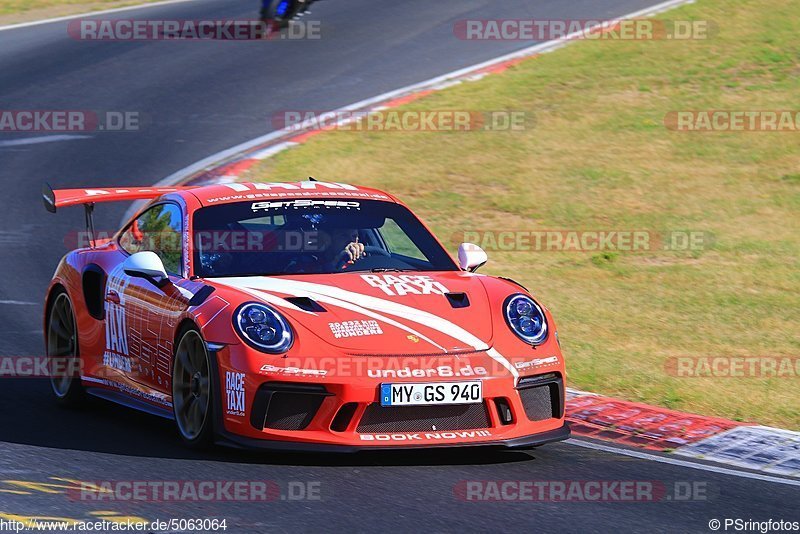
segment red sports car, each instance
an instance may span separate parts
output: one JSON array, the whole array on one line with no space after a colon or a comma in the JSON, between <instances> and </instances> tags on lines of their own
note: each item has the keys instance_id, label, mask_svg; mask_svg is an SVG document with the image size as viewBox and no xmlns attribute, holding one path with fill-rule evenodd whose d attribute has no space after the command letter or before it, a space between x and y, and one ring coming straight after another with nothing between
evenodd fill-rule
<instances>
[{"instance_id":1,"label":"red sports car","mask_svg":"<svg viewBox=\"0 0 800 534\"><path fill-rule=\"evenodd\" d=\"M488 258L476 245L461 244L456 262L422 222L399 200L378 190L313 180L296 183L235 183L198 187L43 190L46 209L81 204L86 208L88 246L70 252L60 262L46 294L44 329L55 397L63 404L75 404L90 394L174 420L181 439L190 446L206 446L214 442L243 447L341 450L478 445L528 448L569 437L564 417L565 367L551 313L515 281L474 273ZM151 199L150 203L112 236L95 236L91 214L97 202Z\"/></svg>"}]
</instances>

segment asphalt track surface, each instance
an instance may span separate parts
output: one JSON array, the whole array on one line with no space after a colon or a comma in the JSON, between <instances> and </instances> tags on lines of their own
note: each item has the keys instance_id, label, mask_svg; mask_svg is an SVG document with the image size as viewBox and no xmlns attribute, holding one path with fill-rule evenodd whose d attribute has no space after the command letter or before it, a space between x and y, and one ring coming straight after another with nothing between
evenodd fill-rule
<instances>
[{"instance_id":1,"label":"asphalt track surface","mask_svg":"<svg viewBox=\"0 0 800 534\"><path fill-rule=\"evenodd\" d=\"M90 519L99 511L157 519L199 517L227 518L230 532L350 530L436 531L477 530L707 532L709 519L799 520L800 487L659 463L562 444L547 446L530 453L443 450L337 456L242 452L222 450L199 454L180 447L169 422L98 401L81 413L59 409L51 401L46 381L2 379L0 393L0 513ZM204 157L271 131L270 116L280 110L332 109L531 45L523 42L464 42L453 37L452 22L465 18L613 18L652 5L654 0L403 0L327 0L316 7L312 19L323 21L321 41L83 43L69 38L64 22L0 32L0 110L50 109L134 111L146 116L146 127L135 133L91 132L86 137L19 144L7 143L47 134L0 133L0 356L41 355L41 300L57 260L66 252L65 234L82 229L82 211L69 209L52 217L41 208L40 189L45 180L55 187L148 185ZM59 483L53 477L78 480L273 480L284 496L272 502L162 503L82 501L58 488L26 487L6 481ZM695 500L660 499L656 502L465 502L454 490L460 482L473 480L652 481L669 490L676 483L699 483L707 492ZM257 1L197 1L131 11L110 18L187 19L253 18ZM115 228L125 206L103 206L97 216L97 228ZM319 489L319 498L295 500L300 486ZM325 169L300 169L298 179L310 173L324 176Z\"/></svg>"}]
</instances>

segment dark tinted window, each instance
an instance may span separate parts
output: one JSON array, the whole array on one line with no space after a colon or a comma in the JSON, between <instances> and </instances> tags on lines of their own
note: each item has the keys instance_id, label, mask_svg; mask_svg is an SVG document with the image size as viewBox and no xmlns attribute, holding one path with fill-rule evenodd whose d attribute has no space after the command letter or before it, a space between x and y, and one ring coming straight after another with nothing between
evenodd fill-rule
<instances>
[{"instance_id":1,"label":"dark tinted window","mask_svg":"<svg viewBox=\"0 0 800 534\"><path fill-rule=\"evenodd\" d=\"M295 200L254 201L206 207L194 213L195 273L203 277L225 276L337 273L386 269L430 271L459 270L448 254L410 211L395 203L372 200L299 199Z\"/></svg>"}]
</instances>

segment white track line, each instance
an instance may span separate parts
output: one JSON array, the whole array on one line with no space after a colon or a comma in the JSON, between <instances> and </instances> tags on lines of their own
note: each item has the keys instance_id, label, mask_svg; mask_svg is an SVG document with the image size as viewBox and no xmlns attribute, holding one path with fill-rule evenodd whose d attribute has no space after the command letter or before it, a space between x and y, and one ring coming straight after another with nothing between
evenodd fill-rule
<instances>
[{"instance_id":1,"label":"white track line","mask_svg":"<svg viewBox=\"0 0 800 534\"><path fill-rule=\"evenodd\" d=\"M611 446L592 442L584 441L572 438L564 442L567 444L609 453L622 455L645 460L727 475L793 486L800 486L800 480L794 480L743 471L696 462L682 460L641 452L636 450Z\"/></svg>"},{"instance_id":2,"label":"white track line","mask_svg":"<svg viewBox=\"0 0 800 534\"><path fill-rule=\"evenodd\" d=\"M92 137L87 135L69 135L66 134L62 135L55 135L35 137L17 139L2 141L0 141L0 148L7 147L21 146L55 142L76 140L83 139L88 139Z\"/></svg>"},{"instance_id":3,"label":"white track line","mask_svg":"<svg viewBox=\"0 0 800 534\"><path fill-rule=\"evenodd\" d=\"M191 2L197 0L164 0L157 2L149 3L97 11L77 14L16 24L0 26L0 31L5 31L35 26L65 21L83 17L90 17L121 12L145 8L155 7L181 3Z\"/></svg>"},{"instance_id":4,"label":"white track line","mask_svg":"<svg viewBox=\"0 0 800 534\"><path fill-rule=\"evenodd\" d=\"M441 84L463 77L473 72L482 70L504 62L553 50L585 34L587 31L581 30L568 35L564 38L540 43L506 55L445 74L345 106L330 112L333 114L351 112L410 93ZM192 174L206 169L221 161L237 155L313 124L314 118L301 124L269 133L212 155L172 174L157 182L157 186L174 185ZM681 5L692 3L696 0L670 0L651 7L618 17L614 21L654 15Z\"/></svg>"},{"instance_id":5,"label":"white track line","mask_svg":"<svg viewBox=\"0 0 800 534\"><path fill-rule=\"evenodd\" d=\"M559 48L586 33L585 29L568 35L564 38L541 43L480 63L448 73L345 106L336 110L332 110L331 113L346 113L356 111L410 93L436 87L441 88L457 83L457 79L504 62L554 50ZM212 169L221 162L242 155L255 148L286 136L294 132L301 133L303 129L312 125L314 118L297 125L271 132L214 154L167 176L156 183L157 186L172 186L180 183L198 172ZM669 0L654 6L618 17L613 21L620 21L640 17L652 16L682 5L694 3L696 0ZM135 202L126 211L122 219L123 225L143 206L143 202ZM257 154L260 160L282 150L286 147L281 145L281 149L272 146L266 152Z\"/></svg>"}]
</instances>

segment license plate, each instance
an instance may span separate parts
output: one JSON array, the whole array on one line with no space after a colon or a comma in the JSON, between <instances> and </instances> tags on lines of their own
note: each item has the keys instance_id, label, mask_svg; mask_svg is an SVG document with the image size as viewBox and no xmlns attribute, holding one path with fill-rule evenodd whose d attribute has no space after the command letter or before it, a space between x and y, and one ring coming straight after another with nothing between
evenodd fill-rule
<instances>
[{"instance_id":1,"label":"license plate","mask_svg":"<svg viewBox=\"0 0 800 534\"><path fill-rule=\"evenodd\" d=\"M479 403L483 402L481 381L466 381L462 382L430 383L397 383L381 384L381 406L387 406L449 405L454 404L468 404Z\"/></svg>"}]
</instances>

